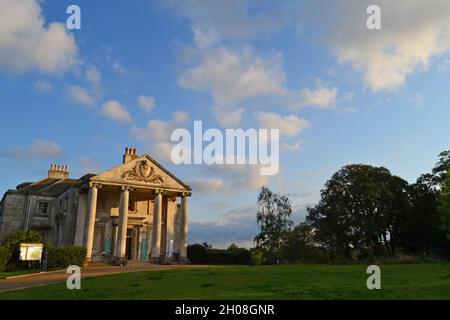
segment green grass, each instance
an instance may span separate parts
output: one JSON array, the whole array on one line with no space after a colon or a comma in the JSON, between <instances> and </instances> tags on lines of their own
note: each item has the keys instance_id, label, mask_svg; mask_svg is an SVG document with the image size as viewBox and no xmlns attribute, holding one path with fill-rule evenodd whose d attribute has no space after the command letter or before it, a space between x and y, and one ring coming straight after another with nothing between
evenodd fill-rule
<instances>
[{"instance_id":1,"label":"green grass","mask_svg":"<svg viewBox=\"0 0 450 320\"><path fill-rule=\"evenodd\" d=\"M151 271L107 276L82 280L82 289L70 291L62 284L39 287L10 292L0 293L0 299L450 299L450 264L413 264L381 265L382 290L368 290L366 286L366 266L358 265L315 265L265 266L249 267L245 266L174 270Z\"/></svg>"},{"instance_id":2,"label":"green grass","mask_svg":"<svg viewBox=\"0 0 450 320\"><path fill-rule=\"evenodd\" d=\"M10 272L6 272L0 273L0 279L4 279L8 277L18 276L23 275L30 274L39 273L42 271L40 270L19 270L21 271Z\"/></svg>"},{"instance_id":3,"label":"green grass","mask_svg":"<svg viewBox=\"0 0 450 320\"><path fill-rule=\"evenodd\" d=\"M0 272L0 279L5 279L9 277L26 275L33 274L37 274L41 272L40 268L39 270L22 270L11 272ZM54 268L52 269L48 269L47 272L49 272L59 270L58 268Z\"/></svg>"}]
</instances>

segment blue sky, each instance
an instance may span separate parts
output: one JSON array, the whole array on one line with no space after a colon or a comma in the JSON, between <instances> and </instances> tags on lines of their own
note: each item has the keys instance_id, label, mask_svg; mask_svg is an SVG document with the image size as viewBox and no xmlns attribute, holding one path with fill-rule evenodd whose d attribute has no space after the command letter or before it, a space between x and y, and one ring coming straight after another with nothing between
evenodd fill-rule
<instances>
[{"instance_id":1,"label":"blue sky","mask_svg":"<svg viewBox=\"0 0 450 320\"><path fill-rule=\"evenodd\" d=\"M119 164L125 146L133 146L157 159L194 187L194 193L190 205L190 241L208 241L220 247L234 242L249 246L256 230L256 196L262 184L292 196L295 221L304 219L305 206L317 202L319 190L335 170L348 163L366 163L383 166L411 182L432 168L439 152L450 147L450 89L450 5L445 1L375 1L381 7L382 29L369 31L366 26L366 7L373 2L345 0L335 3L319 0L313 4L300 1L212 1L190 0L147 1L141 0L72 1L3 0L0 6L0 104L2 115L0 150L1 192L24 181L35 181L45 176L50 163L68 164L74 178L88 172L99 172ZM204 128L279 128L281 135L281 171L271 178L260 176L258 168L250 166L174 166L168 156L170 132L177 127L192 128L193 120L202 120ZM69 30L65 27L66 9L71 3L81 7L81 30Z\"/></svg>"}]
</instances>

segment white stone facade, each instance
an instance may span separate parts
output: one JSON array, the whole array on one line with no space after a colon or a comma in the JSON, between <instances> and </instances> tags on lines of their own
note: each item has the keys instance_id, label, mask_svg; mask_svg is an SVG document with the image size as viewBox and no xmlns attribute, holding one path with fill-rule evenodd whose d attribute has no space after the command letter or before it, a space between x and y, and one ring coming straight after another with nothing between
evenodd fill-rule
<instances>
[{"instance_id":1,"label":"white stone facade","mask_svg":"<svg viewBox=\"0 0 450 320\"><path fill-rule=\"evenodd\" d=\"M99 174L88 174L78 179L70 179L68 168L52 165L47 178L37 182L20 184L15 190L7 191L0 203L0 241L15 230L35 230L44 236L45 241L57 246L77 245L87 247L87 258L91 261L114 262L127 260L149 260L153 262L187 261L188 198L191 194L191 188L176 177L148 155L138 157L136 149L126 148L122 164Z\"/></svg>"}]
</instances>

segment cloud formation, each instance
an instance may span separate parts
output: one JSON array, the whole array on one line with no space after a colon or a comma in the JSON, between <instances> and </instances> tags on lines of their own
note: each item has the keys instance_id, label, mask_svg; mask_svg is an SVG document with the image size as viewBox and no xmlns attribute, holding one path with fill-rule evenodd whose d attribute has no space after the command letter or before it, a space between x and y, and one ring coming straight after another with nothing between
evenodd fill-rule
<instances>
[{"instance_id":1,"label":"cloud formation","mask_svg":"<svg viewBox=\"0 0 450 320\"><path fill-rule=\"evenodd\" d=\"M158 158L167 161L171 161L171 151L174 144L170 139L172 132L176 129L184 126L189 117L186 112L177 111L172 114L172 119L168 120L161 120L157 119L149 121L146 127L142 128L136 126L130 127L130 135L136 139L144 143L150 154L158 154Z\"/></svg>"},{"instance_id":2,"label":"cloud formation","mask_svg":"<svg viewBox=\"0 0 450 320\"><path fill-rule=\"evenodd\" d=\"M19 159L24 160L47 159L56 159L60 158L64 155L64 151L60 146L53 142L46 140L41 139L33 140L32 144L26 147L18 147L10 149L5 152L5 155Z\"/></svg>"},{"instance_id":3,"label":"cloud formation","mask_svg":"<svg viewBox=\"0 0 450 320\"><path fill-rule=\"evenodd\" d=\"M440 56L450 51L450 2L445 0L398 0L394 1L384 0L376 1L381 9L382 30L367 30L366 23L367 16L366 9L373 1L358 1L346 0L335 2L320 0L314 3L315 11L324 10L328 23L327 32L325 38L340 63L349 64L353 69L362 73L365 85L374 91L392 90L403 86L408 76L414 72L427 69L432 58L436 56Z\"/></svg>"},{"instance_id":4,"label":"cloud formation","mask_svg":"<svg viewBox=\"0 0 450 320\"><path fill-rule=\"evenodd\" d=\"M131 115L125 106L124 106L119 102L115 100L110 100L106 102L102 106L101 110L101 114L106 117L116 121L124 123L128 123L132 121L132 119Z\"/></svg>"},{"instance_id":5,"label":"cloud formation","mask_svg":"<svg viewBox=\"0 0 450 320\"><path fill-rule=\"evenodd\" d=\"M153 109L155 105L155 100L153 97L142 95L140 95L137 99L138 104L141 109L146 113L150 113Z\"/></svg>"},{"instance_id":6,"label":"cloud formation","mask_svg":"<svg viewBox=\"0 0 450 320\"><path fill-rule=\"evenodd\" d=\"M72 34L68 32L64 24L54 22L45 27L45 19L42 15L41 9L39 1L33 0L2 0L0 3L0 67L14 72L24 72L34 70L50 73L59 73L67 70L77 64L77 55L78 49L74 38Z\"/></svg>"}]
</instances>

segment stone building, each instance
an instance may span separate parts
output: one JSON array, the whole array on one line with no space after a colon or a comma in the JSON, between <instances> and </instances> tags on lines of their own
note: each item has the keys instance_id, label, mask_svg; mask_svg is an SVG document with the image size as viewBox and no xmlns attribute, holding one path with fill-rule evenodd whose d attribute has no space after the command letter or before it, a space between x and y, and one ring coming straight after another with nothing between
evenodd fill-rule
<instances>
[{"instance_id":1,"label":"stone building","mask_svg":"<svg viewBox=\"0 0 450 320\"><path fill-rule=\"evenodd\" d=\"M48 243L58 246L77 245L87 247L87 258L91 261L112 262L123 259L159 262L170 260L187 261L188 205L188 198L191 194L191 188L179 179L148 155L138 156L136 148L126 148L122 164L110 170L97 174L88 174L78 179L69 178L68 166L51 165L47 178L33 183L22 183L14 190L7 190L0 203L0 241L16 230L33 230L41 234Z\"/></svg>"}]
</instances>

